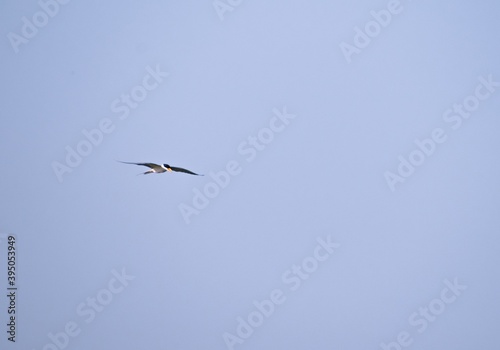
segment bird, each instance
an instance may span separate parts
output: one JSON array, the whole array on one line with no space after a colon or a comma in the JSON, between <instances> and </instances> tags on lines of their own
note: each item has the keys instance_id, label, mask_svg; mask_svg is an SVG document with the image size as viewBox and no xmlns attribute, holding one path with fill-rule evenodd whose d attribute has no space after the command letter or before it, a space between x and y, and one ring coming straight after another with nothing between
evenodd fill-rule
<instances>
[{"instance_id":1,"label":"bird","mask_svg":"<svg viewBox=\"0 0 500 350\"><path fill-rule=\"evenodd\" d=\"M199 176L203 176L202 174L198 174L186 169L178 167L174 167L167 164L144 163L139 163L129 162L118 161L125 164L131 164L149 167L151 169L141 174L147 175L148 174L156 173L173 172L181 172L193 175Z\"/></svg>"}]
</instances>

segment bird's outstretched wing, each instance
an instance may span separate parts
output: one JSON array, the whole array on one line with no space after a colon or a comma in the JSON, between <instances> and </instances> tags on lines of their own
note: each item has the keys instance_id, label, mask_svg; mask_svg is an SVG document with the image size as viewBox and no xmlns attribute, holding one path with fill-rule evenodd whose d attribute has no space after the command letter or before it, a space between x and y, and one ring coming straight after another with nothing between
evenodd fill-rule
<instances>
[{"instance_id":1,"label":"bird's outstretched wing","mask_svg":"<svg viewBox=\"0 0 500 350\"><path fill-rule=\"evenodd\" d=\"M148 168L158 167L158 165L154 163L141 163L129 162L117 161L125 164L131 164L143 166L150 167Z\"/></svg>"},{"instance_id":2,"label":"bird's outstretched wing","mask_svg":"<svg viewBox=\"0 0 500 350\"><path fill-rule=\"evenodd\" d=\"M171 170L177 172L181 172L193 175L202 176L203 176L203 175L195 173L189 170L183 168L177 167L170 167Z\"/></svg>"}]
</instances>

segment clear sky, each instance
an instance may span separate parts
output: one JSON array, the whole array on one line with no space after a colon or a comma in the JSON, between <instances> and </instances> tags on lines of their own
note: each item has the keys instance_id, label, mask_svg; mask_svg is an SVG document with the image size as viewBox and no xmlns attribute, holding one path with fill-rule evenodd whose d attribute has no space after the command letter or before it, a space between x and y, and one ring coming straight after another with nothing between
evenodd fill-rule
<instances>
[{"instance_id":1,"label":"clear sky","mask_svg":"<svg viewBox=\"0 0 500 350\"><path fill-rule=\"evenodd\" d=\"M500 189L499 145L500 111L500 6L497 1L261 1L220 0L196 1L121 1L5 1L0 4L2 125L0 143L3 170L0 185L0 348L5 349L167 349L171 350L220 349L492 349L499 343ZM206 176L172 173L136 176L147 168L116 161L168 163ZM15 294L8 298L8 248L15 246Z\"/></svg>"}]
</instances>

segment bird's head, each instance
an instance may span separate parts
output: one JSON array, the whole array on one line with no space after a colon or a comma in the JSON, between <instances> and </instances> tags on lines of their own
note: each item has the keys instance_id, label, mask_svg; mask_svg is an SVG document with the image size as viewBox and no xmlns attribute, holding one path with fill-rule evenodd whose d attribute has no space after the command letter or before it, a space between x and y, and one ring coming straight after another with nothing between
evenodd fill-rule
<instances>
[{"instance_id":1,"label":"bird's head","mask_svg":"<svg viewBox=\"0 0 500 350\"><path fill-rule=\"evenodd\" d=\"M163 164L163 165L166 169L170 169L171 168L170 165L166 164Z\"/></svg>"}]
</instances>

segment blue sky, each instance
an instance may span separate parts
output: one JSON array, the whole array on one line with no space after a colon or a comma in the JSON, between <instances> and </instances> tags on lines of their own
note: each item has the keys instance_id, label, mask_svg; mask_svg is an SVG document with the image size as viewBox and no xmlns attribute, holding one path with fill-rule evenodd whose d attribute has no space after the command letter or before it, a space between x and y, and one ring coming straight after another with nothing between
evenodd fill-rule
<instances>
[{"instance_id":1,"label":"blue sky","mask_svg":"<svg viewBox=\"0 0 500 350\"><path fill-rule=\"evenodd\" d=\"M281 349L346 349L491 348L498 343L498 297L500 169L498 165L500 92L499 5L493 1L474 2L430 1L251 1L71 1L44 0L0 3L3 125L0 140L4 171L1 183L0 272L2 294L6 294L8 236L16 239L16 342L8 341L8 297L1 297L2 348L11 349ZM136 176L148 169L116 161L168 163L206 176L171 173Z\"/></svg>"}]
</instances>

